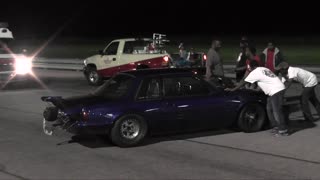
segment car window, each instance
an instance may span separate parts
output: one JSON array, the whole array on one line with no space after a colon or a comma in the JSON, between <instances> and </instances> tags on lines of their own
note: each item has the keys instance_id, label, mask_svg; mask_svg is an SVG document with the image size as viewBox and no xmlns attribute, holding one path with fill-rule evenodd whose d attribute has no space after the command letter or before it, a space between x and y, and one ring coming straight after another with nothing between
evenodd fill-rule
<instances>
[{"instance_id":1,"label":"car window","mask_svg":"<svg viewBox=\"0 0 320 180\"><path fill-rule=\"evenodd\" d=\"M201 79L197 77L169 77L163 79L164 95L166 97L170 97L189 96L193 96L206 95L210 93L210 89L208 85Z\"/></svg>"},{"instance_id":2,"label":"car window","mask_svg":"<svg viewBox=\"0 0 320 180\"><path fill-rule=\"evenodd\" d=\"M143 81L137 96L137 99L140 100L156 99L161 97L160 88L160 78L149 78L151 79L146 79Z\"/></svg>"},{"instance_id":3,"label":"car window","mask_svg":"<svg viewBox=\"0 0 320 180\"><path fill-rule=\"evenodd\" d=\"M127 75L120 74L109 80L93 92L93 95L100 96L106 98L110 98L115 99L120 98L124 96L128 93L131 86L133 82L134 78L134 77Z\"/></svg>"},{"instance_id":4,"label":"car window","mask_svg":"<svg viewBox=\"0 0 320 180\"><path fill-rule=\"evenodd\" d=\"M105 53L107 55L116 55L117 54L118 46L119 46L119 42L114 42L112 43L106 48Z\"/></svg>"}]
</instances>

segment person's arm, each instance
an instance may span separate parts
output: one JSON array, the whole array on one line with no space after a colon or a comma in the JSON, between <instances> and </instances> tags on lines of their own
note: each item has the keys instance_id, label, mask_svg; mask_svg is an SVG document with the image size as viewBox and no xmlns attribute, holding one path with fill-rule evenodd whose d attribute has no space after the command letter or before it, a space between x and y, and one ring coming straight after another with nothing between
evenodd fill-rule
<instances>
[{"instance_id":1,"label":"person's arm","mask_svg":"<svg viewBox=\"0 0 320 180\"><path fill-rule=\"evenodd\" d=\"M284 57L281 51L280 51L277 56L278 56L278 62L276 63L280 64L280 63L285 61L284 58Z\"/></svg>"},{"instance_id":2,"label":"person's arm","mask_svg":"<svg viewBox=\"0 0 320 180\"><path fill-rule=\"evenodd\" d=\"M213 74L210 66L208 63L208 62L207 60L206 69L206 75L205 73L206 80L208 80L209 81Z\"/></svg>"},{"instance_id":3,"label":"person's arm","mask_svg":"<svg viewBox=\"0 0 320 180\"><path fill-rule=\"evenodd\" d=\"M287 89L292 85L293 81L293 79L292 78L288 78L288 76L285 76L280 73L279 72L278 76L280 80L284 83L286 89Z\"/></svg>"},{"instance_id":4,"label":"person's arm","mask_svg":"<svg viewBox=\"0 0 320 180\"><path fill-rule=\"evenodd\" d=\"M206 73L205 77L206 75L206 80L210 80L210 78L211 78L213 74L213 69L211 69L215 67L214 66L212 62L213 61L212 58L212 53L210 49L207 54L206 67Z\"/></svg>"},{"instance_id":5,"label":"person's arm","mask_svg":"<svg viewBox=\"0 0 320 180\"><path fill-rule=\"evenodd\" d=\"M239 67L235 68L235 71L243 71L248 67L244 66L241 66L243 67Z\"/></svg>"},{"instance_id":6,"label":"person's arm","mask_svg":"<svg viewBox=\"0 0 320 180\"><path fill-rule=\"evenodd\" d=\"M224 89L227 91L235 91L239 89L244 86L247 82L246 83L245 78L249 75L249 71L247 70L245 73L244 77L243 78L238 84L237 86L231 89L229 88Z\"/></svg>"},{"instance_id":7,"label":"person's arm","mask_svg":"<svg viewBox=\"0 0 320 180\"><path fill-rule=\"evenodd\" d=\"M245 85L246 83L247 82L242 79L236 87L232 88L227 88L224 90L229 91L235 91L239 89Z\"/></svg>"}]
</instances>

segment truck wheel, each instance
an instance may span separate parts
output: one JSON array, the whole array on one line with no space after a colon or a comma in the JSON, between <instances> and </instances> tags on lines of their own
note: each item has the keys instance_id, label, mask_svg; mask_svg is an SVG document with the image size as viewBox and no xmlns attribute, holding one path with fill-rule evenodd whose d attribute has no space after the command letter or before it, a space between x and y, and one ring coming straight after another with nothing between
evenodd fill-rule
<instances>
[{"instance_id":1,"label":"truck wheel","mask_svg":"<svg viewBox=\"0 0 320 180\"><path fill-rule=\"evenodd\" d=\"M110 133L110 138L113 143L121 147L129 147L134 146L141 142L143 140L147 133L147 124L143 118L141 116L133 114L129 114L122 117L116 121Z\"/></svg>"},{"instance_id":2,"label":"truck wheel","mask_svg":"<svg viewBox=\"0 0 320 180\"><path fill-rule=\"evenodd\" d=\"M263 108L260 104L254 103L250 103L252 104L248 104L243 107L238 118L238 126L240 129L241 130L245 132L256 132L262 129L264 125L267 118L266 117L266 112L264 106Z\"/></svg>"},{"instance_id":3,"label":"truck wheel","mask_svg":"<svg viewBox=\"0 0 320 180\"><path fill-rule=\"evenodd\" d=\"M88 81L89 85L97 86L102 84L103 82L103 80L101 76L97 73L97 69L93 67L89 67L87 68L86 77Z\"/></svg>"}]
</instances>

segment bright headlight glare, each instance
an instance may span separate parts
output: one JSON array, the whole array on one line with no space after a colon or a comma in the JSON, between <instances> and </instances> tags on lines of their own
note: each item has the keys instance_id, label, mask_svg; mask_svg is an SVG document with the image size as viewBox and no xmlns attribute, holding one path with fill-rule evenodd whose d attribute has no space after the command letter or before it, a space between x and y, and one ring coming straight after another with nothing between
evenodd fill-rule
<instances>
[{"instance_id":1,"label":"bright headlight glare","mask_svg":"<svg viewBox=\"0 0 320 180\"><path fill-rule=\"evenodd\" d=\"M23 75L29 73L31 73L32 69L32 59L27 57L19 57L15 59L15 68L16 74Z\"/></svg>"}]
</instances>

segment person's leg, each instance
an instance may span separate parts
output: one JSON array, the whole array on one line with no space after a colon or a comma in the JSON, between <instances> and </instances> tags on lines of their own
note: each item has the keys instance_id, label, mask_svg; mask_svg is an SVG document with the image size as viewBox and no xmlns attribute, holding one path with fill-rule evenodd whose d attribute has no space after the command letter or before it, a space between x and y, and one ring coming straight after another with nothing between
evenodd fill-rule
<instances>
[{"instance_id":1,"label":"person's leg","mask_svg":"<svg viewBox=\"0 0 320 180\"><path fill-rule=\"evenodd\" d=\"M309 101L314 91L314 88L310 87L305 87L303 90L301 98L301 106L303 114L306 120L311 121L311 122L315 120L314 119L311 113L310 107L309 105Z\"/></svg>"},{"instance_id":2,"label":"person's leg","mask_svg":"<svg viewBox=\"0 0 320 180\"><path fill-rule=\"evenodd\" d=\"M278 128L278 124L275 119L273 115L273 110L271 101L271 97L268 97L267 100L267 104L266 108L268 117L270 124L271 128Z\"/></svg>"},{"instance_id":3,"label":"person's leg","mask_svg":"<svg viewBox=\"0 0 320 180\"><path fill-rule=\"evenodd\" d=\"M312 103L316 110L318 114L319 117L320 115L320 103L317 97L315 91L315 87L317 86L314 86L312 92L310 93L312 93L310 98L310 102Z\"/></svg>"},{"instance_id":4,"label":"person's leg","mask_svg":"<svg viewBox=\"0 0 320 180\"><path fill-rule=\"evenodd\" d=\"M271 97L271 101L273 112L274 117L276 121L278 124L279 128L279 132L280 134L285 133L287 133L288 129L284 116L283 111L283 99L284 91L281 91L275 94Z\"/></svg>"}]
</instances>

